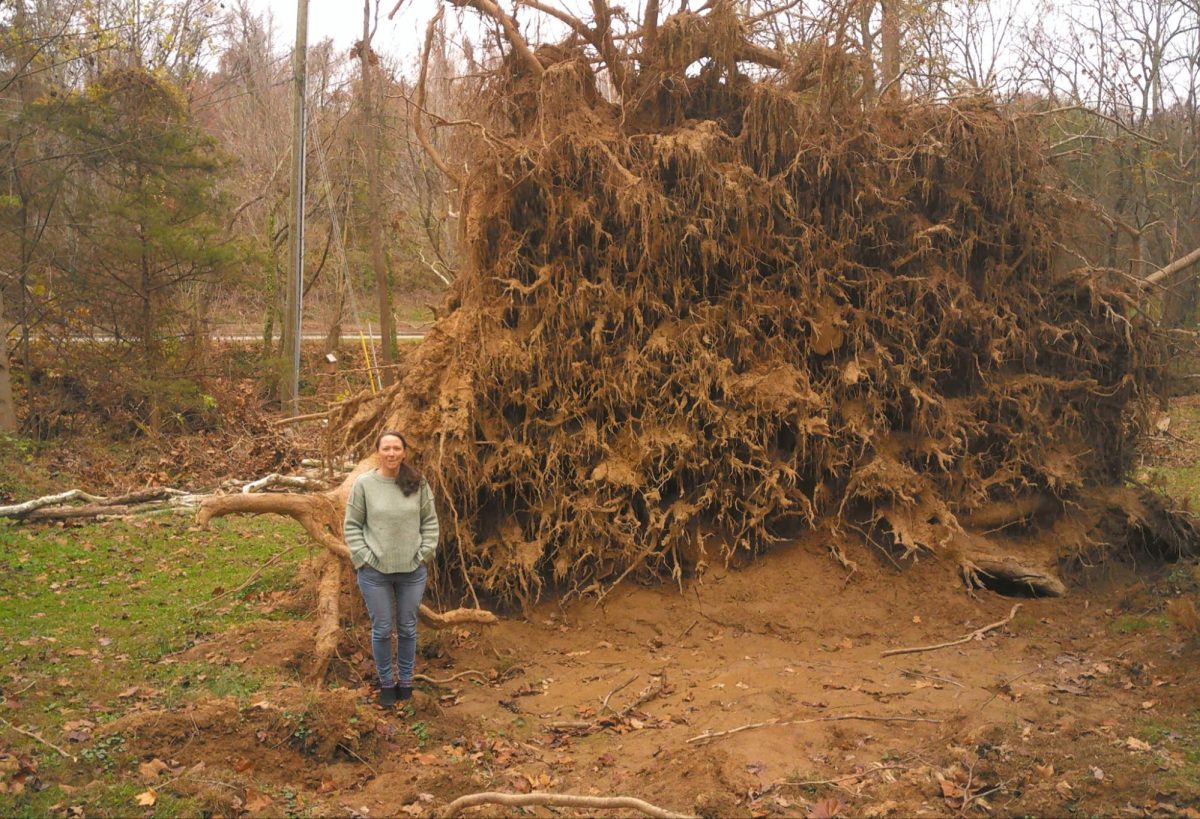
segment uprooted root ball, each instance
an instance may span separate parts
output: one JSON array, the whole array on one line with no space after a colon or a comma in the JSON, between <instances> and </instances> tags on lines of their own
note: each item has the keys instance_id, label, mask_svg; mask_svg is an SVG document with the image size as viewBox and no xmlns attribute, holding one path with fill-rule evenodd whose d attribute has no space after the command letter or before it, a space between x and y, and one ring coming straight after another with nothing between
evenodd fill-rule
<instances>
[{"instance_id":1,"label":"uprooted root ball","mask_svg":"<svg viewBox=\"0 0 1200 819\"><path fill-rule=\"evenodd\" d=\"M1129 291L1065 254L1065 207L1050 187L1037 136L984 101L866 106L832 85L798 92L799 84L709 72L693 78L654 116L626 118L594 92L589 65L564 51L539 80L537 95L513 80L503 87L526 101L491 162L480 163L465 192L468 262L448 301L449 311L422 345L402 382L374 408L350 404L335 431L357 446L384 421L412 433L438 489L447 535L440 576L510 600L534 600L547 580L581 590L636 569L676 576L685 566L754 553L811 528L861 532L897 560L922 552L961 551L964 524L997 516L1000 525L1052 523L1068 505L1086 506L1096 491L1122 482L1162 377L1164 352ZM1163 547L1184 549L1184 535Z\"/></svg>"}]
</instances>

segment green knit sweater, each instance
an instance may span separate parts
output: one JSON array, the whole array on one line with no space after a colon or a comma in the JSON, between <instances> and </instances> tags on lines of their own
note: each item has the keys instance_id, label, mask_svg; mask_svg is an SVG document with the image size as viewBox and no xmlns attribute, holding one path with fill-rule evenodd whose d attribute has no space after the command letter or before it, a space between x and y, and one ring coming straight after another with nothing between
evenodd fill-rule
<instances>
[{"instance_id":1,"label":"green knit sweater","mask_svg":"<svg viewBox=\"0 0 1200 819\"><path fill-rule=\"evenodd\" d=\"M411 572L433 555L438 544L439 526L431 490L427 482L422 480L418 491L406 497L392 478L383 477L373 468L356 479L347 502L344 524L344 535L355 570L367 564L384 573Z\"/></svg>"}]
</instances>

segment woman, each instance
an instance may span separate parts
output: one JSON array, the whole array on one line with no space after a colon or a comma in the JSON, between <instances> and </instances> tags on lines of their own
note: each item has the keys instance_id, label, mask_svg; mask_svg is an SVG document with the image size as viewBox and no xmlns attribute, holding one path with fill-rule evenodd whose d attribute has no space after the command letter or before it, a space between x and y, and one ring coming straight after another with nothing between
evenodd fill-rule
<instances>
[{"instance_id":1,"label":"woman","mask_svg":"<svg viewBox=\"0 0 1200 819\"><path fill-rule=\"evenodd\" d=\"M344 534L357 575L357 582L372 621L372 649L378 676L380 706L387 708L412 696L418 611L427 581L426 562L434 555L440 531L430 487L419 472L405 461L407 442L398 431L383 431L376 440L377 467L356 478L345 509ZM394 625L398 634L396 668L393 676L391 639Z\"/></svg>"}]
</instances>

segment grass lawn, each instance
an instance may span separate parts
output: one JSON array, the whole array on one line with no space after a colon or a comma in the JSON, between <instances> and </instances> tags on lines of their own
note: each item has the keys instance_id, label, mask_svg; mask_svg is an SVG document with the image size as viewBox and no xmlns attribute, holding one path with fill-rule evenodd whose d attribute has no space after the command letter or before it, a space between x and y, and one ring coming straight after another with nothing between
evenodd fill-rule
<instances>
[{"instance_id":1,"label":"grass lawn","mask_svg":"<svg viewBox=\"0 0 1200 819\"><path fill-rule=\"evenodd\" d=\"M294 616L271 605L277 594L293 585L297 563L308 554L307 539L298 525L277 517L217 519L208 531L197 528L189 515L174 514L69 527L21 525L0 521L0 684L4 694L0 716L0 816L43 816L82 804L87 815L129 815L136 807L137 781L129 776L140 760L127 758L119 734L98 739L91 735L126 710L135 687L156 691L166 703L205 693L250 696L260 681L236 668L195 663L158 663L166 656L187 648L198 638L255 618ZM55 783L66 766L80 770L50 745L76 757L92 778L83 792ZM156 815L195 813L195 807L165 796L154 805ZM242 589L255 571L276 558Z\"/></svg>"}]
</instances>

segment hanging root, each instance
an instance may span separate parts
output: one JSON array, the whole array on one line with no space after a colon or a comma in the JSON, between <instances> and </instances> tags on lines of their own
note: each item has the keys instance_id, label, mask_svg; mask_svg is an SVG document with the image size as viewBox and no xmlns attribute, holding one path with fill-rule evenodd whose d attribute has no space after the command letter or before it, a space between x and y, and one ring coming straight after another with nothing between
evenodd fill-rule
<instances>
[{"instance_id":1,"label":"hanging root","mask_svg":"<svg viewBox=\"0 0 1200 819\"><path fill-rule=\"evenodd\" d=\"M205 527L211 519L230 514L281 514L297 520L313 540L326 549L320 563L320 580L318 588L318 641L313 677L322 678L336 647L338 610L337 593L341 586L341 573L350 567L349 549L334 532L341 529L343 496L341 489L326 493L304 494L279 493L273 494L232 494L205 498L197 514L197 522ZM486 625L498 622L497 615L482 609L461 608L438 613L423 603L419 610L419 619L428 626L437 629L466 624ZM333 594L332 603L325 598Z\"/></svg>"}]
</instances>

